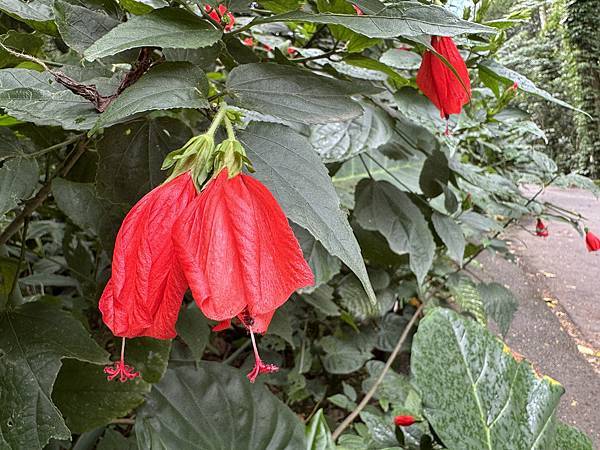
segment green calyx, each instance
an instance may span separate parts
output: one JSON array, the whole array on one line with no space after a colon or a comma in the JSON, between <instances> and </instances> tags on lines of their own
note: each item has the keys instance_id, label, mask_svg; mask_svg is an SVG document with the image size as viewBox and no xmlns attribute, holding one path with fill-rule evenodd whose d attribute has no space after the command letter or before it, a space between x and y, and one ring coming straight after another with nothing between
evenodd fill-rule
<instances>
[{"instance_id":1,"label":"green calyx","mask_svg":"<svg viewBox=\"0 0 600 450\"><path fill-rule=\"evenodd\" d=\"M241 173L245 166L250 172L255 172L250 161L247 157L245 150L240 142L233 138L228 138L218 145L215 150L215 155L214 168L216 174L226 167L230 179Z\"/></svg>"},{"instance_id":2,"label":"green calyx","mask_svg":"<svg viewBox=\"0 0 600 450\"><path fill-rule=\"evenodd\" d=\"M241 118L240 113L226 109L227 105L223 103L216 114L210 127L204 134L193 137L182 147L169 153L162 164L162 170L173 169L167 181L169 181L186 172L190 172L198 192L204 183L212 172L219 173L222 169L227 168L230 178L236 176L246 167L251 172L255 172L241 143L236 139L232 122L239 122ZM219 126L224 126L227 132L227 138L215 147L215 134Z\"/></svg>"}]
</instances>

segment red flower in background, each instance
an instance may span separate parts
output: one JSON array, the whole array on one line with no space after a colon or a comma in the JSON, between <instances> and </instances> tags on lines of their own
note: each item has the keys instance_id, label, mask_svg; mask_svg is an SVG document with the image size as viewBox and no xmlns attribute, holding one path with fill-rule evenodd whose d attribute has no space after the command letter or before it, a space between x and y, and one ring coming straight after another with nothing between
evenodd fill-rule
<instances>
[{"instance_id":1,"label":"red flower in background","mask_svg":"<svg viewBox=\"0 0 600 450\"><path fill-rule=\"evenodd\" d=\"M544 237L544 238L549 236L549 231L547 227L544 223L540 218L537 219L536 228L536 235L540 237Z\"/></svg>"},{"instance_id":2,"label":"red flower in background","mask_svg":"<svg viewBox=\"0 0 600 450\"><path fill-rule=\"evenodd\" d=\"M394 422L396 426L400 426L401 427L405 426L409 426L415 423L416 421L414 417L409 415L405 416L403 415L399 415L394 418Z\"/></svg>"},{"instance_id":3,"label":"red flower in background","mask_svg":"<svg viewBox=\"0 0 600 450\"><path fill-rule=\"evenodd\" d=\"M600 239L587 228L585 228L585 232L586 234L585 238L586 242L586 246L589 252L597 251L600 250Z\"/></svg>"},{"instance_id":4,"label":"red flower in background","mask_svg":"<svg viewBox=\"0 0 600 450\"><path fill-rule=\"evenodd\" d=\"M236 315L250 332L255 349L256 367L247 377L253 382L259 373L276 371L276 366L264 364L258 355L253 334L266 332L275 310L283 304L295 290L314 284L314 278L309 266L281 208L271 193L262 183L250 176L241 173L229 179L227 168L222 170L207 186L203 192L181 213L173 228L173 239L177 256L198 305L207 317L221 322L217 327L223 330Z\"/></svg>"},{"instance_id":5,"label":"red flower in background","mask_svg":"<svg viewBox=\"0 0 600 450\"><path fill-rule=\"evenodd\" d=\"M248 37L243 40L243 44L246 46L252 47L254 45L254 41L252 37Z\"/></svg>"},{"instance_id":6,"label":"red flower in background","mask_svg":"<svg viewBox=\"0 0 600 450\"><path fill-rule=\"evenodd\" d=\"M364 15L364 12L357 6L353 4L354 5L352 5L357 15L360 16Z\"/></svg>"},{"instance_id":7,"label":"red flower in background","mask_svg":"<svg viewBox=\"0 0 600 450\"><path fill-rule=\"evenodd\" d=\"M218 6L218 11L209 5L205 5L204 9L212 20L219 24L225 24L224 29L226 32L231 31L235 23L235 19L232 13L228 9L225 5L222 4Z\"/></svg>"},{"instance_id":8,"label":"red flower in background","mask_svg":"<svg viewBox=\"0 0 600 450\"><path fill-rule=\"evenodd\" d=\"M456 76L432 51L425 51L416 79L417 84L421 90L435 105L440 111L442 117L448 119L450 114L459 114L463 106L470 101L471 93L469 74L465 63L452 39L448 37L433 36L431 40L432 47L440 54L445 57L459 75L460 81Z\"/></svg>"}]
</instances>

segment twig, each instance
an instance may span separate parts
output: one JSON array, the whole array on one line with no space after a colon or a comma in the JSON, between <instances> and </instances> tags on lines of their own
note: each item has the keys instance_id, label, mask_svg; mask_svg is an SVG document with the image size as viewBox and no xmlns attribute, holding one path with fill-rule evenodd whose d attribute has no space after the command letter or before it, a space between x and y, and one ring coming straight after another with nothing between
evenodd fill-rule
<instances>
[{"instance_id":1,"label":"twig","mask_svg":"<svg viewBox=\"0 0 600 450\"><path fill-rule=\"evenodd\" d=\"M329 58L329 57L337 54L344 53L343 51L333 50L331 50L331 51L309 57L299 58L289 60L292 62L299 63L301 63L316 60L325 58Z\"/></svg>"},{"instance_id":2,"label":"twig","mask_svg":"<svg viewBox=\"0 0 600 450\"><path fill-rule=\"evenodd\" d=\"M332 434L334 442L340 435L354 420L369 402L374 395L377 389L384 379L384 378L401 349L403 344L407 338L409 333L423 309L424 304L421 304L406 326L396 345L385 364L381 373L371 388L359 404L356 409L351 412L346 418L335 430Z\"/></svg>"},{"instance_id":3,"label":"twig","mask_svg":"<svg viewBox=\"0 0 600 450\"><path fill-rule=\"evenodd\" d=\"M27 217L24 222L24 226L22 231L22 235L20 252L18 264L15 273L11 287L8 297L10 298L14 292L18 282L19 276L21 270L21 266L24 260L25 256L27 235L29 220Z\"/></svg>"},{"instance_id":4,"label":"twig","mask_svg":"<svg viewBox=\"0 0 600 450\"><path fill-rule=\"evenodd\" d=\"M36 152L30 153L25 155L26 158L36 158L50 152L64 147L75 142L83 137L86 134L84 133L73 136L64 141L45 148L40 150Z\"/></svg>"},{"instance_id":5,"label":"twig","mask_svg":"<svg viewBox=\"0 0 600 450\"><path fill-rule=\"evenodd\" d=\"M79 144L64 161L62 165L51 178L47 181L33 198L26 202L23 210L19 213L0 235L0 246L6 244L11 237L19 230L25 219L32 215L35 210L43 203L50 193L52 180L57 177L63 177L69 173L77 161L86 150L86 141L80 141Z\"/></svg>"},{"instance_id":6,"label":"twig","mask_svg":"<svg viewBox=\"0 0 600 450\"><path fill-rule=\"evenodd\" d=\"M104 112L113 101L128 87L134 83L152 66L153 62L151 55L153 48L149 47L143 47L140 51L138 58L132 69L126 73L115 93L108 96L101 95L94 84L85 84L77 81L60 71L49 68L44 61L30 55L16 51L6 46L0 41L0 47L14 56L25 59L40 65L49 73L53 76L56 81L75 94L84 98L92 103L98 112Z\"/></svg>"},{"instance_id":7,"label":"twig","mask_svg":"<svg viewBox=\"0 0 600 450\"><path fill-rule=\"evenodd\" d=\"M224 360L221 362L224 364L228 364L235 360L244 350L250 346L251 342L252 341L248 340L229 356Z\"/></svg>"},{"instance_id":8,"label":"twig","mask_svg":"<svg viewBox=\"0 0 600 450\"><path fill-rule=\"evenodd\" d=\"M134 425L135 423L135 419L127 418L124 418L120 419L115 419L111 420L111 424L117 424L130 425Z\"/></svg>"}]
</instances>

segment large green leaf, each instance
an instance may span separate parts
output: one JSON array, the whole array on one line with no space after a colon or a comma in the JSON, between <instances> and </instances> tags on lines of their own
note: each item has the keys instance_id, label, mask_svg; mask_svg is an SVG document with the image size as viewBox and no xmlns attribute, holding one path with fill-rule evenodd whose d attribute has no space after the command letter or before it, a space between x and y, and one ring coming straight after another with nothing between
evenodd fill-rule
<instances>
[{"instance_id":1,"label":"large green leaf","mask_svg":"<svg viewBox=\"0 0 600 450\"><path fill-rule=\"evenodd\" d=\"M51 392L63 358L71 358L98 364L108 363L107 354L89 336L82 324L65 311L48 304L37 302L26 304L14 310L6 311L0 315L0 388L2 404L0 408L0 447L18 449L35 449L43 447L50 438L69 439L70 433L58 409L51 401ZM101 371L101 367L95 366Z\"/></svg>"},{"instance_id":2,"label":"large green leaf","mask_svg":"<svg viewBox=\"0 0 600 450\"><path fill-rule=\"evenodd\" d=\"M279 202L289 219L309 231L325 248L329 253L341 259L359 278L373 304L377 301L371 286L359 247L345 214L340 208L339 201L325 167L306 139L289 128L281 125L261 123L252 124L245 130L239 133L239 138L245 147L256 170L256 177L266 184Z\"/></svg>"},{"instance_id":3,"label":"large green leaf","mask_svg":"<svg viewBox=\"0 0 600 450\"><path fill-rule=\"evenodd\" d=\"M16 19L24 22L36 30L49 34L57 35L57 30L53 19L52 0L34 0L25 2L21 0L0 0L0 10L12 17Z\"/></svg>"},{"instance_id":4,"label":"large green leaf","mask_svg":"<svg viewBox=\"0 0 600 450\"><path fill-rule=\"evenodd\" d=\"M74 94L56 82L53 77L46 72L41 73L34 70L15 68L0 70L0 107L4 108L9 115L24 121L32 122L38 125L44 125L59 126L66 129L84 130L89 129L96 120L98 115L91 103L83 98Z\"/></svg>"},{"instance_id":5,"label":"large green leaf","mask_svg":"<svg viewBox=\"0 0 600 450\"><path fill-rule=\"evenodd\" d=\"M494 29L480 24L466 21L458 18L442 7L407 1L388 6L376 12L359 16L355 14L339 14L329 13L313 14L301 12L293 12L258 20L257 23L288 21L293 21L342 25L356 32L372 38L417 37L424 35L453 36L468 33L496 33Z\"/></svg>"},{"instance_id":6,"label":"large green leaf","mask_svg":"<svg viewBox=\"0 0 600 450\"><path fill-rule=\"evenodd\" d=\"M110 421L124 416L144 401L144 394L150 391L150 386L139 378L123 383L116 381L108 381L102 366L76 361L65 361L57 377L52 397L58 407L66 418L66 422L71 431L77 433L88 431L100 426L107 425ZM127 363L131 363L128 358Z\"/></svg>"},{"instance_id":7,"label":"large green leaf","mask_svg":"<svg viewBox=\"0 0 600 450\"><path fill-rule=\"evenodd\" d=\"M13 50L26 55L36 55L41 48L44 42L38 34L39 33L24 33L13 30L9 30L6 34L0 36L0 41L7 47ZM26 59L10 53L1 47L0 52L0 68L15 66Z\"/></svg>"},{"instance_id":8,"label":"large green leaf","mask_svg":"<svg viewBox=\"0 0 600 450\"><path fill-rule=\"evenodd\" d=\"M227 89L235 98L240 107L294 122L300 122L310 124L350 120L362 114L362 107L349 96L361 91L361 87L352 83L316 75L310 71L296 67L285 65L253 63L241 65L232 70L227 80Z\"/></svg>"},{"instance_id":9,"label":"large green leaf","mask_svg":"<svg viewBox=\"0 0 600 450\"><path fill-rule=\"evenodd\" d=\"M116 203L133 204L148 191L163 182L166 177L166 173L161 168L164 158L169 152L182 146L192 136L189 128L181 122L171 118L164 117L159 119L143 118L124 124L114 126L104 131L103 138L97 143L99 158L96 183L98 194L103 197Z\"/></svg>"},{"instance_id":10,"label":"large green leaf","mask_svg":"<svg viewBox=\"0 0 600 450\"><path fill-rule=\"evenodd\" d=\"M118 53L128 49L148 46L166 48L183 48L192 49L210 46L219 40L222 34L211 23L180 8L161 8L140 16L135 16L110 31L85 50L84 54L86 59L91 61Z\"/></svg>"},{"instance_id":11,"label":"large green leaf","mask_svg":"<svg viewBox=\"0 0 600 450\"><path fill-rule=\"evenodd\" d=\"M241 371L219 363L202 361L198 363L198 368L184 367L169 370L161 382L154 386L145 404L138 412L136 420L136 431L139 447L146 449L197 449L208 450L301 449L305 448L304 427L293 412L265 388L261 383L251 384Z\"/></svg>"},{"instance_id":12,"label":"large green leaf","mask_svg":"<svg viewBox=\"0 0 600 450\"><path fill-rule=\"evenodd\" d=\"M152 68L133 85L126 89L108 108L99 118L92 131L114 124L141 112L179 108L186 108L201 109L209 106L206 96L208 92L208 82L204 72L194 65L187 62L167 62Z\"/></svg>"},{"instance_id":13,"label":"large green leaf","mask_svg":"<svg viewBox=\"0 0 600 450\"><path fill-rule=\"evenodd\" d=\"M487 315L480 292L474 282L468 277L457 274L453 274L448 278L447 285L453 296L454 301L457 303L462 311L471 315L484 326L487 324Z\"/></svg>"},{"instance_id":14,"label":"large green leaf","mask_svg":"<svg viewBox=\"0 0 600 450\"><path fill-rule=\"evenodd\" d=\"M515 360L506 346L483 326L448 309L437 308L430 312L420 324L413 342L411 364L413 382L420 391L424 401L424 413L431 425L446 447L470 450L534 450L552 449L556 425L555 413L560 397L564 391L561 385L547 377L539 378L528 362Z\"/></svg>"},{"instance_id":15,"label":"large green leaf","mask_svg":"<svg viewBox=\"0 0 600 450\"><path fill-rule=\"evenodd\" d=\"M436 232L446 246L447 247L449 256L461 266L462 264L466 242L460 225L451 217L434 211L431 218Z\"/></svg>"},{"instance_id":16,"label":"large green leaf","mask_svg":"<svg viewBox=\"0 0 600 450\"><path fill-rule=\"evenodd\" d=\"M407 195L388 182L365 179L359 183L356 189L356 202L354 212L354 217L362 228L373 231L377 231L386 237L391 249L398 254L408 253L410 257L410 266L419 283L423 282L432 264L435 250L435 244L427 223L421 211L415 206Z\"/></svg>"},{"instance_id":17,"label":"large green leaf","mask_svg":"<svg viewBox=\"0 0 600 450\"><path fill-rule=\"evenodd\" d=\"M506 335L510 327L514 314L518 307L518 301L510 290L503 286L497 283L482 283L477 286L485 310L488 317L492 318L499 328L502 335Z\"/></svg>"},{"instance_id":18,"label":"large green leaf","mask_svg":"<svg viewBox=\"0 0 600 450\"><path fill-rule=\"evenodd\" d=\"M65 43L81 54L87 48L113 28L119 24L119 21L104 13L73 4L60 0L54 1L54 13L57 27Z\"/></svg>"},{"instance_id":19,"label":"large green leaf","mask_svg":"<svg viewBox=\"0 0 600 450\"><path fill-rule=\"evenodd\" d=\"M505 84L510 84L517 83L519 89L525 92L536 95L546 100L550 101L566 108L571 109L586 114L585 112L555 97L545 90L538 87L530 80L526 77L508 68L493 60L486 59L479 63L479 71L490 77L494 78L499 81Z\"/></svg>"},{"instance_id":20,"label":"large green leaf","mask_svg":"<svg viewBox=\"0 0 600 450\"><path fill-rule=\"evenodd\" d=\"M97 235L99 230L98 225L101 221L103 213L101 204L101 200L97 197L93 183L79 183L59 178L52 180L52 192L59 208L77 225L83 229L92 229Z\"/></svg>"},{"instance_id":21,"label":"large green leaf","mask_svg":"<svg viewBox=\"0 0 600 450\"><path fill-rule=\"evenodd\" d=\"M17 158L7 161L0 169L0 217L13 208L22 200L27 199L33 192L38 182L38 163L33 159L21 158Z\"/></svg>"}]
</instances>

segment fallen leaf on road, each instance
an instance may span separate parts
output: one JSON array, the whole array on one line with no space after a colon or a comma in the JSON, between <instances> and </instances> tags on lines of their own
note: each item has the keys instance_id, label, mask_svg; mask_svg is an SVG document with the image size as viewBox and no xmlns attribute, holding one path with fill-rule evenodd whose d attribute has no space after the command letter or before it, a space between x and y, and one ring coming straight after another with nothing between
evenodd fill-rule
<instances>
[{"instance_id":1,"label":"fallen leaf on road","mask_svg":"<svg viewBox=\"0 0 600 450\"><path fill-rule=\"evenodd\" d=\"M577 347L580 353L596 357L600 357L600 351L595 351L594 349L578 344Z\"/></svg>"},{"instance_id":2,"label":"fallen leaf on road","mask_svg":"<svg viewBox=\"0 0 600 450\"><path fill-rule=\"evenodd\" d=\"M545 272L543 271L541 272L545 277L550 278L556 278L556 274L551 273L549 272Z\"/></svg>"}]
</instances>

